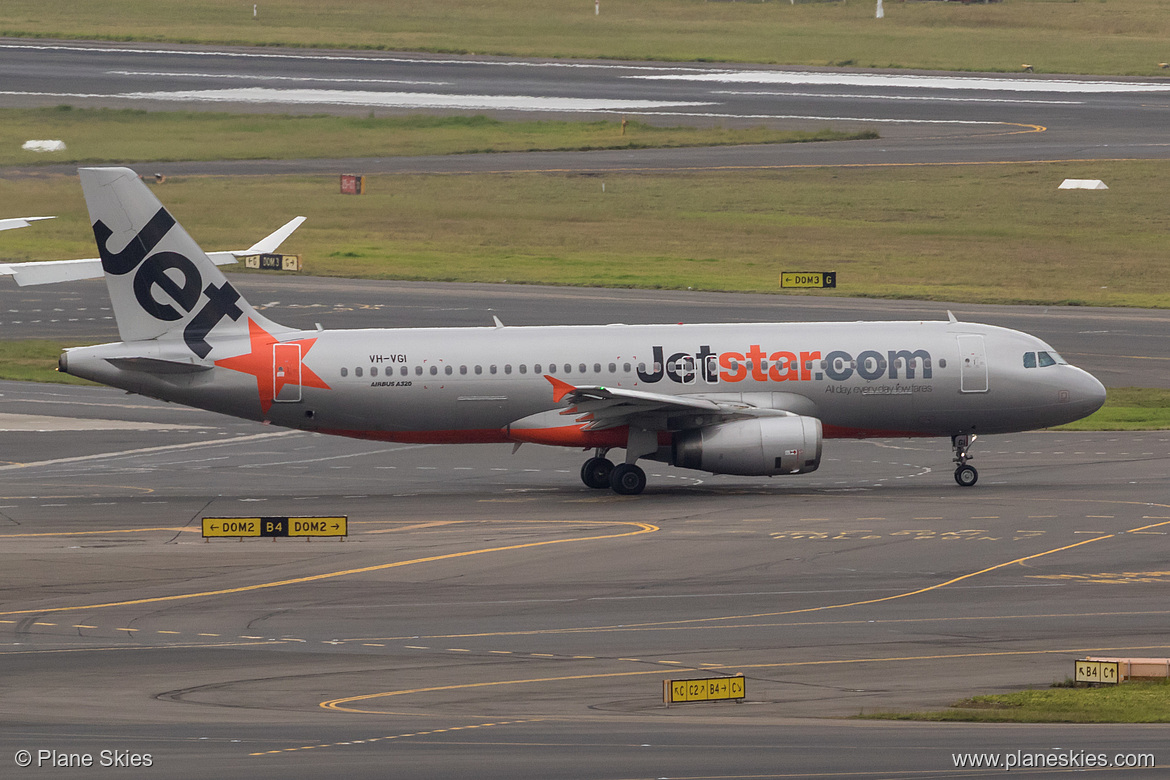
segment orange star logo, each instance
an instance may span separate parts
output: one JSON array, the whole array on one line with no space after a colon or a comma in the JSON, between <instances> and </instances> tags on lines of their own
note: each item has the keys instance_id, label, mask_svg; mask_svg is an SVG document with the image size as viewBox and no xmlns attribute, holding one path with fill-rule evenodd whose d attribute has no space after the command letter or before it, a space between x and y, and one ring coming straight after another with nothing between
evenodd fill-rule
<instances>
[{"instance_id":1,"label":"orange star logo","mask_svg":"<svg viewBox=\"0 0 1170 780\"><path fill-rule=\"evenodd\" d=\"M274 344L299 345L302 360L318 339L304 339L288 342L279 342L249 317L250 352L236 356L215 361L216 366L253 375L256 379L262 413L266 414L284 387L289 384L298 384L302 387L312 387L322 389L331 389L315 373L302 363L293 370L282 361L278 366Z\"/></svg>"}]
</instances>

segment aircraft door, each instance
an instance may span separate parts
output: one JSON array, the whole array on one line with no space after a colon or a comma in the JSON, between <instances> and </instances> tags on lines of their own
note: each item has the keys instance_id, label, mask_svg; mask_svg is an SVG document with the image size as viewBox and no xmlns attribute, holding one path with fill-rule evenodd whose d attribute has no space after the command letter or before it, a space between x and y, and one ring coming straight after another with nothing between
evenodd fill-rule
<instances>
[{"instance_id":1,"label":"aircraft door","mask_svg":"<svg viewBox=\"0 0 1170 780\"><path fill-rule=\"evenodd\" d=\"M983 336L978 334L957 335L959 351L961 378L960 387L962 393L980 393L988 391L988 374Z\"/></svg>"},{"instance_id":2,"label":"aircraft door","mask_svg":"<svg viewBox=\"0 0 1170 780\"><path fill-rule=\"evenodd\" d=\"M301 401L301 343L273 343L273 390L275 402L293 403Z\"/></svg>"}]
</instances>

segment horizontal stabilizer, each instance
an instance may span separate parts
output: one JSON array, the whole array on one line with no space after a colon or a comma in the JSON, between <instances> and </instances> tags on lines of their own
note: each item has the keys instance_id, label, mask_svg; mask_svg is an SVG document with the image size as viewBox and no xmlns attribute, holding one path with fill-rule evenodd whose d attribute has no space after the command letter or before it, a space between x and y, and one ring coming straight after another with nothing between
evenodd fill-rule
<instances>
[{"instance_id":1,"label":"horizontal stabilizer","mask_svg":"<svg viewBox=\"0 0 1170 780\"><path fill-rule=\"evenodd\" d=\"M190 374L209 370L214 366L190 362L177 361L146 357L135 356L120 358L106 358L107 362L121 369L145 372L155 374Z\"/></svg>"}]
</instances>

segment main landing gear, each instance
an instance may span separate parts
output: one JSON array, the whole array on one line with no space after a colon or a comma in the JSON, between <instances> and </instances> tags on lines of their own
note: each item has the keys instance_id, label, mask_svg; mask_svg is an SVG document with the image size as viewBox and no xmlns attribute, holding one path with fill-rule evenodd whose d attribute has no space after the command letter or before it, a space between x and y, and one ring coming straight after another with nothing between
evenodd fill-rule
<instances>
[{"instance_id":1,"label":"main landing gear","mask_svg":"<svg viewBox=\"0 0 1170 780\"><path fill-rule=\"evenodd\" d=\"M967 463L969 456L969 448L977 438L975 434L959 435L952 436L952 445L955 453L954 462L958 464L954 474L955 481L959 486L966 487L974 486L978 479L978 473L976 469Z\"/></svg>"},{"instance_id":2,"label":"main landing gear","mask_svg":"<svg viewBox=\"0 0 1170 780\"><path fill-rule=\"evenodd\" d=\"M641 493L646 485L646 475L643 469L635 464L623 463L615 465L605 457L607 450L598 449L595 455L584 463L581 469L581 479L588 488L603 489L609 488L621 495L636 495Z\"/></svg>"},{"instance_id":3,"label":"main landing gear","mask_svg":"<svg viewBox=\"0 0 1170 780\"><path fill-rule=\"evenodd\" d=\"M581 468L581 479L587 487L595 489L605 489L610 487L610 479L615 467L613 463L606 458L603 450L598 450L597 454L586 461Z\"/></svg>"}]
</instances>

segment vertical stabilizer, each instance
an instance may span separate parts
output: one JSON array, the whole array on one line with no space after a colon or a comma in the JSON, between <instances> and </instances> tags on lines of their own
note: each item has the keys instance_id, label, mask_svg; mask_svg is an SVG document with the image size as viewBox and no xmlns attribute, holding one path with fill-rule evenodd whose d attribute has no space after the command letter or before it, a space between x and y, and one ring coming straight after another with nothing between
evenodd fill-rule
<instances>
[{"instance_id":1,"label":"vertical stabilizer","mask_svg":"<svg viewBox=\"0 0 1170 780\"><path fill-rule=\"evenodd\" d=\"M270 333L288 330L260 316L249 304L132 170L125 168L81 168L80 177L118 328L123 341L162 340L181 340L197 359L206 359L213 350L215 340L236 336L248 338L250 318Z\"/></svg>"}]
</instances>

